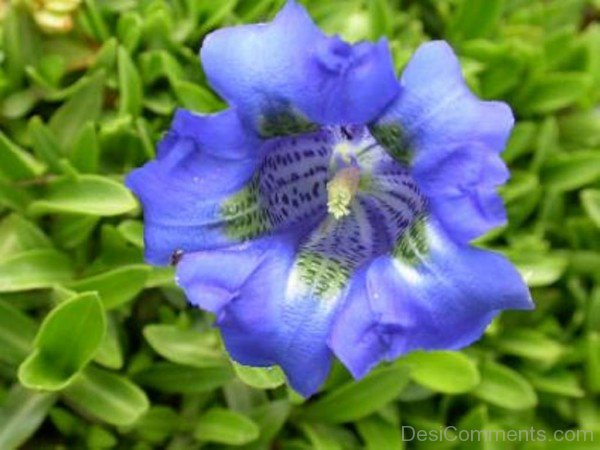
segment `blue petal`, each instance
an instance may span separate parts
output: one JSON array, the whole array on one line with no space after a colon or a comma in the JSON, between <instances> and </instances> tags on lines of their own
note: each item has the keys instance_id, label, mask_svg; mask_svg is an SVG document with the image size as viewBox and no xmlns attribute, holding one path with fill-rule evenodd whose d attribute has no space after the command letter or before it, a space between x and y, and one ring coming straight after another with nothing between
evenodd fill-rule
<instances>
[{"instance_id":1,"label":"blue petal","mask_svg":"<svg viewBox=\"0 0 600 450\"><path fill-rule=\"evenodd\" d=\"M215 313L226 347L233 359L245 365L264 366L280 365L286 374L292 387L301 394L307 396L313 394L325 380L330 368L332 355L326 344L326 340L336 303L328 303L308 292L299 296L289 287L299 237L291 235L277 235L226 249L185 255L178 266L177 279L192 303Z\"/></svg>"},{"instance_id":2,"label":"blue petal","mask_svg":"<svg viewBox=\"0 0 600 450\"><path fill-rule=\"evenodd\" d=\"M531 309L533 305L527 288L518 272L505 258L492 252L454 244L437 224L429 221L423 231L425 235L407 233L404 256L399 252L396 257L384 256L377 259L367 268L358 273L346 300L346 305L339 314L329 340L330 347L355 377L362 377L381 360L390 360L416 349L458 349L468 345L479 338L494 316L502 309Z\"/></svg>"},{"instance_id":3,"label":"blue petal","mask_svg":"<svg viewBox=\"0 0 600 450\"><path fill-rule=\"evenodd\" d=\"M399 124L406 142L415 155L417 165L420 158L439 160L447 156L448 146L479 142L498 154L502 151L510 134L514 121L510 107L504 103L492 101L481 101L469 89L465 82L458 59L448 44L443 41L434 41L422 45L415 53L402 74L401 81L401 93L394 102L378 120L378 124Z\"/></svg>"},{"instance_id":4,"label":"blue petal","mask_svg":"<svg viewBox=\"0 0 600 450\"><path fill-rule=\"evenodd\" d=\"M327 375L331 362L331 353L327 341L336 313L344 302L345 296L352 283L352 275L374 257L389 250L391 238L377 211L381 204L366 201L365 196L352 203L351 214L339 219L327 218L309 234L298 233L297 229L287 234L277 234L225 249L185 254L178 266L178 282L185 290L191 303L215 313L227 348L232 357L243 364L265 366L280 365L287 375L291 385L303 395L310 395L318 389ZM407 210L400 219L398 226L402 227L414 212Z\"/></svg>"},{"instance_id":5,"label":"blue petal","mask_svg":"<svg viewBox=\"0 0 600 450\"><path fill-rule=\"evenodd\" d=\"M486 147L476 144L452 150L446 158L431 165L422 164L413 170L413 174L421 190L429 200L429 208L444 226L446 230L456 241L466 243L505 223L507 219L502 199L497 192L497 187L505 183L509 176L509 172L499 155L488 151Z\"/></svg>"},{"instance_id":6,"label":"blue petal","mask_svg":"<svg viewBox=\"0 0 600 450\"><path fill-rule=\"evenodd\" d=\"M243 364L258 366L269 366L276 363L276 352L278 332L278 324L274 320L278 303L283 291L282 282L286 277L290 256L290 249L293 245L294 236L287 237L268 237L222 249L185 254L177 266L176 282L184 288L189 300L192 304L215 314L229 351L234 359Z\"/></svg>"},{"instance_id":7,"label":"blue petal","mask_svg":"<svg viewBox=\"0 0 600 450\"><path fill-rule=\"evenodd\" d=\"M152 264L167 264L174 252L191 252L231 245L286 228L296 227L299 234L313 226L326 214L326 186L332 142L331 132L321 131L301 136L272 139L262 142L245 134L236 113L232 110L215 116L200 116L181 110L176 116L171 130L159 145L158 159L135 171L128 177L127 184L140 199L144 207L145 223L146 258Z\"/></svg>"},{"instance_id":8,"label":"blue petal","mask_svg":"<svg viewBox=\"0 0 600 450\"><path fill-rule=\"evenodd\" d=\"M426 43L418 49L406 68L401 79L402 93L372 127L379 133L381 141L395 157L409 159L413 174L423 192L431 200L432 209L456 241L465 243L504 223L506 218L502 202L496 193L495 188L506 181L506 169L497 155L504 149L514 121L510 108L504 103L479 100L468 88L462 75L460 65L451 48L444 41Z\"/></svg>"},{"instance_id":9,"label":"blue petal","mask_svg":"<svg viewBox=\"0 0 600 450\"><path fill-rule=\"evenodd\" d=\"M201 50L201 60L211 86L223 97L243 111L246 123L259 130L275 115L288 116L298 115L308 121L320 124L348 124L369 122L382 112L384 108L398 93L398 86L387 42L348 44L335 37L326 37L312 21L305 9L295 1L290 0L271 23L236 27L215 31L206 37Z\"/></svg>"},{"instance_id":10,"label":"blue petal","mask_svg":"<svg viewBox=\"0 0 600 450\"><path fill-rule=\"evenodd\" d=\"M231 109L220 114L203 116L180 110L175 115L171 129L159 144L157 159L134 171L127 177L126 184L138 197L142 203L144 211L146 259L151 263L161 265L168 263L173 252L178 250L185 251L197 250L227 244L232 240L217 227L221 220L219 204L247 183L260 162L259 143L255 138L245 133L236 111Z\"/></svg>"}]
</instances>

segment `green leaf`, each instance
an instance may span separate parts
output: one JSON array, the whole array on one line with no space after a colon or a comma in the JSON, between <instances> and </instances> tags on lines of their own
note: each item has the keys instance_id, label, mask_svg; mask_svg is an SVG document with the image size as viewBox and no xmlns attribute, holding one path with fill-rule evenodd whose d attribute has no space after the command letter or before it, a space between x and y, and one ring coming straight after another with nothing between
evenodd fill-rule
<instances>
[{"instance_id":1,"label":"green leaf","mask_svg":"<svg viewBox=\"0 0 600 450\"><path fill-rule=\"evenodd\" d=\"M468 392L474 388L480 381L480 377L477 367L474 362L462 353L446 351L435 351L429 352L417 351L409 354L404 360L410 367L410 375L412 380L427 388L437 392L441 392L449 394L456 394Z\"/></svg>"},{"instance_id":2,"label":"green leaf","mask_svg":"<svg viewBox=\"0 0 600 450\"><path fill-rule=\"evenodd\" d=\"M45 170L45 166L36 160L33 156L10 141L8 137L0 131L0 174L14 181L34 178L42 174Z\"/></svg>"},{"instance_id":3,"label":"green leaf","mask_svg":"<svg viewBox=\"0 0 600 450\"><path fill-rule=\"evenodd\" d=\"M59 144L56 138L50 130L46 126L39 117L33 117L29 123L28 129L28 133L31 139L33 149L37 156L41 160L51 169L51 171L57 174L64 172L64 168L61 162L61 158L64 153Z\"/></svg>"},{"instance_id":4,"label":"green leaf","mask_svg":"<svg viewBox=\"0 0 600 450\"><path fill-rule=\"evenodd\" d=\"M351 382L327 393L315 402L308 405L301 415L307 419L313 421L321 421L331 423L340 423L354 421L370 414L396 398L404 389L407 385L409 380L409 371L406 365L397 364L376 369L363 379L357 382Z\"/></svg>"},{"instance_id":5,"label":"green leaf","mask_svg":"<svg viewBox=\"0 0 600 450\"><path fill-rule=\"evenodd\" d=\"M315 450L343 450L341 443L336 439L330 428L323 424L313 424L307 423L300 425L303 431L311 442L311 448Z\"/></svg>"},{"instance_id":6,"label":"green leaf","mask_svg":"<svg viewBox=\"0 0 600 450\"><path fill-rule=\"evenodd\" d=\"M33 202L30 206L30 213L38 215L52 213L75 214L94 216L110 216L123 214L134 210L137 206L137 202L130 192L121 184L109 178L96 175L81 175L74 179L65 177L57 180L50 185L44 198Z\"/></svg>"},{"instance_id":7,"label":"green leaf","mask_svg":"<svg viewBox=\"0 0 600 450\"><path fill-rule=\"evenodd\" d=\"M483 364L481 368L481 374L482 378L481 383L477 386L473 392L475 396L489 403L505 408L513 410L519 410L533 408L537 403L537 397L531 385L517 372L507 367L494 362L488 361Z\"/></svg>"},{"instance_id":8,"label":"green leaf","mask_svg":"<svg viewBox=\"0 0 600 450\"><path fill-rule=\"evenodd\" d=\"M175 269L172 267L153 267L151 272L149 276L145 287L148 289L156 287L169 287L175 286Z\"/></svg>"},{"instance_id":9,"label":"green leaf","mask_svg":"<svg viewBox=\"0 0 600 450\"><path fill-rule=\"evenodd\" d=\"M450 34L454 40L465 40L484 36L488 34L496 25L501 16L504 5L504 0L463 0L453 18L450 24Z\"/></svg>"},{"instance_id":10,"label":"green leaf","mask_svg":"<svg viewBox=\"0 0 600 450\"><path fill-rule=\"evenodd\" d=\"M81 371L94 356L104 336L106 325L105 317L101 303L96 294L89 293L76 296L60 304L52 310L44 320L34 342L34 351L19 367L19 380L26 387L53 391L62 389L71 382L76 375Z\"/></svg>"},{"instance_id":11,"label":"green leaf","mask_svg":"<svg viewBox=\"0 0 600 450\"><path fill-rule=\"evenodd\" d=\"M10 364L18 364L25 359L31 350L31 346L36 334L37 324L25 314L4 301L0 301L0 347L2 350L0 353L0 361Z\"/></svg>"},{"instance_id":12,"label":"green leaf","mask_svg":"<svg viewBox=\"0 0 600 450\"><path fill-rule=\"evenodd\" d=\"M527 377L532 384L538 391L558 395L569 397L580 398L585 396L585 392L580 385L576 374L565 370L541 374L528 373Z\"/></svg>"},{"instance_id":13,"label":"green leaf","mask_svg":"<svg viewBox=\"0 0 600 450\"><path fill-rule=\"evenodd\" d=\"M272 442L273 439L285 425L291 410L290 403L286 400L278 400L272 402L266 403L250 411L248 416L260 427L260 436L257 443L262 443L266 444Z\"/></svg>"},{"instance_id":14,"label":"green leaf","mask_svg":"<svg viewBox=\"0 0 600 450\"><path fill-rule=\"evenodd\" d=\"M535 174L521 171L515 171L508 184L503 187L502 192L504 200L508 203L517 201L528 195L533 190L539 186L539 181Z\"/></svg>"},{"instance_id":15,"label":"green leaf","mask_svg":"<svg viewBox=\"0 0 600 450\"><path fill-rule=\"evenodd\" d=\"M182 424L182 419L173 409L163 406L153 406L143 416L134 423L132 431L143 440L153 443L159 444L166 440L180 428Z\"/></svg>"},{"instance_id":16,"label":"green leaf","mask_svg":"<svg viewBox=\"0 0 600 450\"><path fill-rule=\"evenodd\" d=\"M399 428L396 426L391 425L376 417L370 417L357 422L358 431L366 445L366 450L374 450L389 449L400 450L404 447Z\"/></svg>"},{"instance_id":17,"label":"green leaf","mask_svg":"<svg viewBox=\"0 0 600 450\"><path fill-rule=\"evenodd\" d=\"M194 430L194 437L201 442L213 442L222 444L238 446L246 444L256 440L259 436L259 428L252 420L245 416L236 412L218 408L213 408L199 418L198 423Z\"/></svg>"},{"instance_id":18,"label":"green leaf","mask_svg":"<svg viewBox=\"0 0 600 450\"><path fill-rule=\"evenodd\" d=\"M90 25L91 30L98 41L104 42L110 37L110 33L108 29L107 25L101 13L98 8L97 2L93 0L84 0L85 8L82 8L82 11Z\"/></svg>"},{"instance_id":19,"label":"green leaf","mask_svg":"<svg viewBox=\"0 0 600 450\"><path fill-rule=\"evenodd\" d=\"M502 154L502 157L508 164L520 157L527 154L533 147L533 143L537 130L536 124L532 122L517 122L513 129L507 144L506 143L506 148Z\"/></svg>"},{"instance_id":20,"label":"green leaf","mask_svg":"<svg viewBox=\"0 0 600 450\"><path fill-rule=\"evenodd\" d=\"M126 50L131 53L138 47L142 33L143 21L139 14L132 12L125 12L119 19L117 26L117 33L118 39Z\"/></svg>"},{"instance_id":21,"label":"green leaf","mask_svg":"<svg viewBox=\"0 0 600 450\"><path fill-rule=\"evenodd\" d=\"M95 59L92 64L91 68L104 68L108 73L112 73L116 67L117 61L117 55L118 41L113 36L104 42L95 55Z\"/></svg>"},{"instance_id":22,"label":"green leaf","mask_svg":"<svg viewBox=\"0 0 600 450\"><path fill-rule=\"evenodd\" d=\"M586 338L585 345L586 354L585 367L586 380L589 391L596 393L600 392L600 335L597 333L589 333Z\"/></svg>"},{"instance_id":23,"label":"green leaf","mask_svg":"<svg viewBox=\"0 0 600 450\"><path fill-rule=\"evenodd\" d=\"M285 376L281 369L275 366L266 368L258 367L252 367L246 366L233 362L234 369L238 377L246 384L258 389L272 389L280 386L285 383Z\"/></svg>"},{"instance_id":24,"label":"green leaf","mask_svg":"<svg viewBox=\"0 0 600 450\"><path fill-rule=\"evenodd\" d=\"M125 426L133 423L141 417L149 408L149 402L144 391L125 377L93 366L88 366L63 392L64 397L76 408L106 423L118 426Z\"/></svg>"},{"instance_id":25,"label":"green leaf","mask_svg":"<svg viewBox=\"0 0 600 450\"><path fill-rule=\"evenodd\" d=\"M592 84L592 79L590 75L586 73L555 73L548 74L534 83L525 90L516 102L517 109L524 114L547 114L567 107L572 105L586 96Z\"/></svg>"},{"instance_id":26,"label":"green leaf","mask_svg":"<svg viewBox=\"0 0 600 450\"><path fill-rule=\"evenodd\" d=\"M37 90L30 88L21 91L12 93L1 102L0 115L8 119L17 119L25 117L33 109L40 98L39 93Z\"/></svg>"},{"instance_id":27,"label":"green leaf","mask_svg":"<svg viewBox=\"0 0 600 450\"><path fill-rule=\"evenodd\" d=\"M199 85L183 80L176 80L172 82L173 88L178 100L182 105L183 107L193 111L206 112L214 112L223 109L223 104L211 91Z\"/></svg>"},{"instance_id":28,"label":"green leaf","mask_svg":"<svg viewBox=\"0 0 600 450\"><path fill-rule=\"evenodd\" d=\"M558 125L556 119L551 116L546 119L542 124L539 130L536 143L536 148L533 159L531 163L531 171L538 172L542 166L543 166L550 155L558 153L559 149L559 134Z\"/></svg>"},{"instance_id":29,"label":"green leaf","mask_svg":"<svg viewBox=\"0 0 600 450\"><path fill-rule=\"evenodd\" d=\"M596 285L596 286L592 291L586 310L586 327L588 331L596 332L600 331L600 285ZM598 260L600 260L600 255L598 255ZM593 266L597 267L598 265Z\"/></svg>"},{"instance_id":30,"label":"green leaf","mask_svg":"<svg viewBox=\"0 0 600 450\"><path fill-rule=\"evenodd\" d=\"M589 151L579 151L568 154L560 154L550 160L547 164L542 172L542 181L547 188L559 191L567 191L577 189L600 179L600 152L591 150Z\"/></svg>"},{"instance_id":31,"label":"green leaf","mask_svg":"<svg viewBox=\"0 0 600 450\"><path fill-rule=\"evenodd\" d=\"M393 24L394 12L389 1L390 0L371 0L368 2L370 15L371 29L371 39L375 40L380 38L382 36L390 36L393 30Z\"/></svg>"},{"instance_id":32,"label":"green leaf","mask_svg":"<svg viewBox=\"0 0 600 450\"><path fill-rule=\"evenodd\" d=\"M16 384L10 391L2 406L0 408L0 448L4 450L16 449L21 447L36 431L42 423L56 399L56 395L49 393L42 393L30 391Z\"/></svg>"},{"instance_id":33,"label":"green leaf","mask_svg":"<svg viewBox=\"0 0 600 450\"><path fill-rule=\"evenodd\" d=\"M121 267L87 278L77 280L66 285L69 288L79 292L94 291L98 293L103 304L106 309L110 309L118 307L134 298L143 289L150 271L150 267L143 265L131 265Z\"/></svg>"},{"instance_id":34,"label":"green leaf","mask_svg":"<svg viewBox=\"0 0 600 450\"><path fill-rule=\"evenodd\" d=\"M15 5L9 8L3 22L0 32L3 32L3 51L6 56L5 66L7 69L7 73L12 84L18 86L22 80L26 66L31 65L35 65L39 59L41 52L41 40L40 35L36 28L26 7L23 4Z\"/></svg>"},{"instance_id":35,"label":"green leaf","mask_svg":"<svg viewBox=\"0 0 600 450\"><path fill-rule=\"evenodd\" d=\"M61 247L68 249L73 249L84 243L91 235L99 221L99 217L95 216L73 215L69 214L67 215L60 215L54 218L51 227L51 234L54 241Z\"/></svg>"},{"instance_id":36,"label":"green leaf","mask_svg":"<svg viewBox=\"0 0 600 450\"><path fill-rule=\"evenodd\" d=\"M597 111L591 110L589 111L577 112L559 117L559 124L561 139L584 148L600 147L600 115Z\"/></svg>"},{"instance_id":37,"label":"green leaf","mask_svg":"<svg viewBox=\"0 0 600 450\"><path fill-rule=\"evenodd\" d=\"M28 193L21 189L13 187L12 183L8 183L0 177L0 211L4 207L8 207L14 211L23 212L31 201L31 198Z\"/></svg>"},{"instance_id":38,"label":"green leaf","mask_svg":"<svg viewBox=\"0 0 600 450\"><path fill-rule=\"evenodd\" d=\"M161 78L165 78L173 85L179 80L183 79L185 75L184 71L176 58L171 54L163 50L150 50L141 54L139 67L145 83L152 84Z\"/></svg>"},{"instance_id":39,"label":"green leaf","mask_svg":"<svg viewBox=\"0 0 600 450\"><path fill-rule=\"evenodd\" d=\"M583 190L579 193L582 206L589 218L600 228L600 189L587 189Z\"/></svg>"},{"instance_id":40,"label":"green leaf","mask_svg":"<svg viewBox=\"0 0 600 450\"><path fill-rule=\"evenodd\" d=\"M123 365L123 351L119 339L117 326L114 319L109 315L107 318L107 331L99 347L94 359L96 362L105 367L112 369L120 369Z\"/></svg>"},{"instance_id":41,"label":"green leaf","mask_svg":"<svg viewBox=\"0 0 600 450\"><path fill-rule=\"evenodd\" d=\"M133 220L125 220L118 225L117 229L126 240L130 243L134 245L139 248L144 248L143 226L142 222Z\"/></svg>"},{"instance_id":42,"label":"green leaf","mask_svg":"<svg viewBox=\"0 0 600 450\"><path fill-rule=\"evenodd\" d=\"M93 425L87 430L86 440L87 448L99 449L106 448L112 448L116 446L118 442L117 438L113 434L107 430L97 425Z\"/></svg>"},{"instance_id":43,"label":"green leaf","mask_svg":"<svg viewBox=\"0 0 600 450\"><path fill-rule=\"evenodd\" d=\"M12 292L52 287L55 283L59 283L65 281L71 277L71 261L63 254L51 249L40 249L21 252L0 261L0 292Z\"/></svg>"},{"instance_id":44,"label":"green leaf","mask_svg":"<svg viewBox=\"0 0 600 450\"><path fill-rule=\"evenodd\" d=\"M51 247L52 243L44 233L34 224L16 214L12 214L0 222L0 260L7 256L13 255L17 253L25 251Z\"/></svg>"},{"instance_id":45,"label":"green leaf","mask_svg":"<svg viewBox=\"0 0 600 450\"><path fill-rule=\"evenodd\" d=\"M223 353L218 346L218 337L213 331L203 332L192 330L185 330L172 325L165 325L157 324L146 326L143 330L143 334L150 345L157 353L166 359L173 362L184 365L201 368L206 367L224 367L228 365L227 360Z\"/></svg>"},{"instance_id":46,"label":"green leaf","mask_svg":"<svg viewBox=\"0 0 600 450\"><path fill-rule=\"evenodd\" d=\"M554 283L559 280L567 268L568 261L564 254L533 252L527 252L512 250L507 252L510 260L514 263L528 285L532 287L546 286Z\"/></svg>"},{"instance_id":47,"label":"green leaf","mask_svg":"<svg viewBox=\"0 0 600 450\"><path fill-rule=\"evenodd\" d=\"M105 76L103 71L99 71L90 77L82 83L77 91L54 113L49 122L48 126L51 131L57 138L58 143L66 150L70 150L78 137L82 129L88 122L97 120L101 113L103 98L103 87L105 80Z\"/></svg>"},{"instance_id":48,"label":"green leaf","mask_svg":"<svg viewBox=\"0 0 600 450\"><path fill-rule=\"evenodd\" d=\"M129 114L135 117L141 113L142 107L142 99L143 95L141 79L133 62L126 49L120 46L118 50L118 74L120 98L119 112L122 114Z\"/></svg>"},{"instance_id":49,"label":"green leaf","mask_svg":"<svg viewBox=\"0 0 600 450\"><path fill-rule=\"evenodd\" d=\"M165 363L156 363L149 367L135 374L134 379L139 383L144 386L168 393L200 393L210 391L219 388L231 380L234 375L232 370L228 367L209 367L201 368L181 366L176 364L164 362Z\"/></svg>"},{"instance_id":50,"label":"green leaf","mask_svg":"<svg viewBox=\"0 0 600 450\"><path fill-rule=\"evenodd\" d=\"M49 418L51 422L63 436L74 436L78 434L83 426L83 421L72 413L61 407L55 406L49 411Z\"/></svg>"},{"instance_id":51,"label":"green leaf","mask_svg":"<svg viewBox=\"0 0 600 450\"><path fill-rule=\"evenodd\" d=\"M70 159L74 167L79 171L83 173L93 173L97 171L100 152L99 144L95 127L92 122L89 122L79 129L73 144Z\"/></svg>"},{"instance_id":52,"label":"green leaf","mask_svg":"<svg viewBox=\"0 0 600 450\"><path fill-rule=\"evenodd\" d=\"M545 363L552 364L559 360L565 351L562 345L546 336L538 330L530 329L515 329L505 330L494 343L497 349L506 354L518 356Z\"/></svg>"}]
</instances>

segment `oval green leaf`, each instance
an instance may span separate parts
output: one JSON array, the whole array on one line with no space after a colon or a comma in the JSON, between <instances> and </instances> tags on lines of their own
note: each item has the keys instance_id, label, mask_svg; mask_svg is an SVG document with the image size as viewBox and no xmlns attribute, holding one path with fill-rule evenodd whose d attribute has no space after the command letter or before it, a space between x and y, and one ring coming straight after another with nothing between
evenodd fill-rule
<instances>
[{"instance_id":1,"label":"oval green leaf","mask_svg":"<svg viewBox=\"0 0 600 450\"><path fill-rule=\"evenodd\" d=\"M0 301L0 349L0 360L9 364L17 364L23 361L27 356L31 350L31 346L36 334L36 323L26 315L6 302Z\"/></svg>"},{"instance_id":2,"label":"oval green leaf","mask_svg":"<svg viewBox=\"0 0 600 450\"><path fill-rule=\"evenodd\" d=\"M593 150L581 150L576 152L566 153L562 153L548 161L542 172L542 181L545 187L557 191L568 191L580 188L584 186L592 183L600 179L600 152Z\"/></svg>"},{"instance_id":3,"label":"oval green leaf","mask_svg":"<svg viewBox=\"0 0 600 450\"><path fill-rule=\"evenodd\" d=\"M480 376L475 363L462 353L447 351L435 351L429 352L417 351L408 355L405 360L410 366L411 371L410 375L413 381L434 391L450 394L456 394L468 392L474 388L480 381Z\"/></svg>"},{"instance_id":4,"label":"oval green leaf","mask_svg":"<svg viewBox=\"0 0 600 450\"><path fill-rule=\"evenodd\" d=\"M251 442L255 440L259 437L259 428L252 420L245 416L236 412L219 408L213 408L199 418L198 423L194 430L194 437L201 442L211 442L229 445L240 446Z\"/></svg>"},{"instance_id":5,"label":"oval green leaf","mask_svg":"<svg viewBox=\"0 0 600 450\"><path fill-rule=\"evenodd\" d=\"M232 370L228 367L208 367L204 368L188 367L166 362L164 363L157 363L135 374L134 379L141 385L164 392L171 393L198 393L210 391L224 385L232 379L234 375Z\"/></svg>"},{"instance_id":6,"label":"oval green leaf","mask_svg":"<svg viewBox=\"0 0 600 450\"><path fill-rule=\"evenodd\" d=\"M132 424L149 409L149 401L143 390L126 378L116 374L90 365L62 392L65 398L78 409L87 413L109 424L121 426Z\"/></svg>"},{"instance_id":7,"label":"oval green leaf","mask_svg":"<svg viewBox=\"0 0 600 450\"><path fill-rule=\"evenodd\" d=\"M106 309L111 309L119 306L131 300L143 289L150 271L150 267L143 265L133 265L122 267L87 278L75 281L67 284L68 288L81 292L90 291L97 291L103 304Z\"/></svg>"},{"instance_id":8,"label":"oval green leaf","mask_svg":"<svg viewBox=\"0 0 600 450\"><path fill-rule=\"evenodd\" d=\"M341 442L336 437L336 429L329 425L317 423L304 423L300 427L310 442L312 450L343 450L344 448Z\"/></svg>"},{"instance_id":9,"label":"oval green leaf","mask_svg":"<svg viewBox=\"0 0 600 450\"><path fill-rule=\"evenodd\" d=\"M123 352L119 338L116 321L111 315L107 315L107 328L104 338L101 343L95 356L94 361L103 366L112 369L119 369L123 366L124 360Z\"/></svg>"},{"instance_id":10,"label":"oval green leaf","mask_svg":"<svg viewBox=\"0 0 600 450\"><path fill-rule=\"evenodd\" d=\"M128 53L123 47L119 47L118 52L118 75L120 98L120 113L135 116L140 114L142 107L142 98L143 96L141 80L136 67Z\"/></svg>"},{"instance_id":11,"label":"oval green leaf","mask_svg":"<svg viewBox=\"0 0 600 450\"><path fill-rule=\"evenodd\" d=\"M491 404L513 410L520 410L534 407L537 403L537 397L535 392L529 382L518 373L508 367L489 361L483 364L481 368L482 379L480 384L474 389L473 394L479 398Z\"/></svg>"},{"instance_id":12,"label":"oval green leaf","mask_svg":"<svg viewBox=\"0 0 600 450\"><path fill-rule=\"evenodd\" d=\"M232 361L234 369L239 379L249 386L260 389L271 389L279 387L285 383L285 376L282 370L278 366L268 367L255 367L245 366Z\"/></svg>"},{"instance_id":13,"label":"oval green leaf","mask_svg":"<svg viewBox=\"0 0 600 450\"><path fill-rule=\"evenodd\" d=\"M528 286L533 287L547 286L558 281L565 271L568 264L568 260L564 254L556 253L526 252L510 250L506 253L509 258L515 265L523 277Z\"/></svg>"},{"instance_id":14,"label":"oval green leaf","mask_svg":"<svg viewBox=\"0 0 600 450\"><path fill-rule=\"evenodd\" d=\"M305 419L334 423L350 422L369 415L397 397L407 385L409 380L409 371L406 365L396 364L376 369L359 382L350 382L325 395L315 402L307 406L302 415Z\"/></svg>"},{"instance_id":15,"label":"oval green leaf","mask_svg":"<svg viewBox=\"0 0 600 450\"><path fill-rule=\"evenodd\" d=\"M0 448L8 450L19 448L32 436L44 420L48 412L56 400L56 394L34 392L26 389L16 384L10 391L5 399L3 399L3 404L0 410Z\"/></svg>"},{"instance_id":16,"label":"oval green leaf","mask_svg":"<svg viewBox=\"0 0 600 450\"><path fill-rule=\"evenodd\" d=\"M63 389L95 355L105 333L106 323L103 309L97 294L89 293L76 296L58 305L45 319L41 326L34 343L34 352L20 365L18 374L20 382L26 387L53 391Z\"/></svg>"},{"instance_id":17,"label":"oval green leaf","mask_svg":"<svg viewBox=\"0 0 600 450\"><path fill-rule=\"evenodd\" d=\"M371 417L362 420L357 423L357 427L358 431L366 445L366 450L395 449L403 449L403 443L399 427L392 425L377 417Z\"/></svg>"},{"instance_id":18,"label":"oval green leaf","mask_svg":"<svg viewBox=\"0 0 600 450\"><path fill-rule=\"evenodd\" d=\"M45 166L34 158L31 154L22 149L12 142L9 139L4 133L0 132L0 173L4 175L8 178L15 181L20 180L34 178L42 174L45 170Z\"/></svg>"},{"instance_id":19,"label":"oval green leaf","mask_svg":"<svg viewBox=\"0 0 600 450\"><path fill-rule=\"evenodd\" d=\"M495 341L496 348L505 354L518 356L551 364L559 360L565 351L564 347L559 343L547 337L541 332L533 329L515 328L516 329L507 330Z\"/></svg>"},{"instance_id":20,"label":"oval green leaf","mask_svg":"<svg viewBox=\"0 0 600 450\"><path fill-rule=\"evenodd\" d=\"M75 178L65 177L51 184L44 198L33 202L29 208L30 213L38 215L52 213L75 214L94 216L112 216L127 213L137 208L137 202L131 193L120 183L106 177L95 175L81 175Z\"/></svg>"},{"instance_id":21,"label":"oval green leaf","mask_svg":"<svg viewBox=\"0 0 600 450\"><path fill-rule=\"evenodd\" d=\"M43 248L48 248L52 246L50 239L34 224L16 214L12 214L4 219L0 224L0 260L16 253Z\"/></svg>"},{"instance_id":22,"label":"oval green leaf","mask_svg":"<svg viewBox=\"0 0 600 450\"><path fill-rule=\"evenodd\" d=\"M70 259L63 254L52 249L40 249L21 252L0 261L0 292L12 292L53 287L52 286L57 283L63 282L71 277L72 270Z\"/></svg>"},{"instance_id":23,"label":"oval green leaf","mask_svg":"<svg viewBox=\"0 0 600 450\"><path fill-rule=\"evenodd\" d=\"M228 366L227 360L223 353L218 346L218 338L215 333L211 331L205 332L190 330L184 330L178 327L171 325L149 325L144 328L143 332L144 336L152 348L160 355L166 359L175 363L195 367L209 367Z\"/></svg>"},{"instance_id":24,"label":"oval green leaf","mask_svg":"<svg viewBox=\"0 0 600 450\"><path fill-rule=\"evenodd\" d=\"M580 198L582 206L589 218L593 221L596 226L600 228L600 189L587 189L580 192Z\"/></svg>"}]
</instances>

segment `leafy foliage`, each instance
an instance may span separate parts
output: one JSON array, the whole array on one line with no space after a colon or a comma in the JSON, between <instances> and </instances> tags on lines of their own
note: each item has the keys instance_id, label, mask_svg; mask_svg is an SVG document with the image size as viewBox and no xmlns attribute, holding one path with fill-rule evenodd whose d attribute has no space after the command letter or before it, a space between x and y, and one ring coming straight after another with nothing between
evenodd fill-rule
<instances>
[{"instance_id":1,"label":"leafy foliage","mask_svg":"<svg viewBox=\"0 0 600 450\"><path fill-rule=\"evenodd\" d=\"M189 307L174 283L172 270L145 267L142 257L142 225L136 200L122 185L123 174L154 157L154 147L177 105L204 112L218 111L224 104L208 88L196 54L203 36L214 28L270 18L284 0L85 0L77 10L66 9L57 30L23 0L0 1L0 448L155 448L338 449L463 448L460 441L405 443L400 435L403 424L430 431L450 424L461 429L582 429L600 431L600 179L600 3L596 0L358 0L304 1L322 27L352 40L388 37L399 71L420 42L433 38L449 39L459 54L470 86L483 97L509 101L519 119L504 156L513 174L503 193L509 213L509 224L480 240L478 244L503 252L518 265L532 288L537 307L534 313L506 313L490 327L482 341L460 353L417 353L377 369L357 384L338 364L320 395L305 402L285 386L278 370L249 369L230 362L207 314ZM501 448L559 448L549 442L503 442ZM468 448L492 448L484 443L473 442Z\"/></svg>"}]
</instances>

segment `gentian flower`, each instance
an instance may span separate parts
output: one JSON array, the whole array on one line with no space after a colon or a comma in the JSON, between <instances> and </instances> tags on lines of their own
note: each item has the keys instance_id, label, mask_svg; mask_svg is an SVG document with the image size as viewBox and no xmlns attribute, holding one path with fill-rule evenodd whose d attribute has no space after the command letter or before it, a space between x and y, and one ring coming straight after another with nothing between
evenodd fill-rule
<instances>
[{"instance_id":1,"label":"gentian flower","mask_svg":"<svg viewBox=\"0 0 600 450\"><path fill-rule=\"evenodd\" d=\"M359 379L382 360L391 360L416 349L458 349L476 341L501 309L532 309L530 294L519 273L502 255L470 246L469 241L506 222L504 207L495 189L509 178L500 156L513 125L512 111L505 103L481 101L466 87L456 55L444 41L422 44L397 80L387 42L349 44L323 34L300 5L290 0L271 23L221 29L207 36L199 53L209 84L230 104L229 109L211 116L177 110L170 130L158 145L157 159L132 172L126 182L144 204L146 260L159 266L177 262L177 280L192 304L214 313L229 354L241 364L255 366L281 365L293 389L306 396L316 392L328 374L334 355Z\"/></svg>"}]
</instances>

